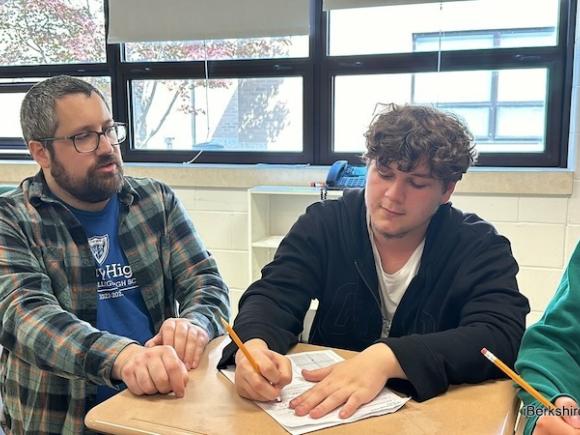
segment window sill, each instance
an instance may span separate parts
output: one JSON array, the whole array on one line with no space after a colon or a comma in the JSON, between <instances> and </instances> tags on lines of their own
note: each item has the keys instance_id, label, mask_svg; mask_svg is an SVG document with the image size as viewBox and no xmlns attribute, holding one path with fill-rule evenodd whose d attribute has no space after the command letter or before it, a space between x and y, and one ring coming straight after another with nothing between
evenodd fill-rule
<instances>
[{"instance_id":1,"label":"window sill","mask_svg":"<svg viewBox=\"0 0 580 435\"><path fill-rule=\"evenodd\" d=\"M170 164L125 163L125 171L127 175L139 177L150 177L164 182L174 187L189 188L228 188L245 189L259 185L274 185L307 186L313 181L321 182L325 179L329 167L323 166L258 164L251 165L198 164L189 166ZM574 172L564 169L498 169L474 168L464 176L463 180L457 186L456 193L464 194L562 196L570 196L573 190ZM37 163L29 161L0 161L0 183L19 183L22 179L35 173L38 169Z\"/></svg>"}]
</instances>

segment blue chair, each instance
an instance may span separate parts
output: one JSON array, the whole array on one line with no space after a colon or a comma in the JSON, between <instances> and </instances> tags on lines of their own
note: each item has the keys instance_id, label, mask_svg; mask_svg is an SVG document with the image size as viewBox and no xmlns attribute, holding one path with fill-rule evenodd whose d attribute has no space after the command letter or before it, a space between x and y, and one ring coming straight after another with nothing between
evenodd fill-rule
<instances>
[{"instance_id":1,"label":"blue chair","mask_svg":"<svg viewBox=\"0 0 580 435\"><path fill-rule=\"evenodd\" d=\"M13 190L17 187L16 185L0 184L0 195L9 192Z\"/></svg>"}]
</instances>

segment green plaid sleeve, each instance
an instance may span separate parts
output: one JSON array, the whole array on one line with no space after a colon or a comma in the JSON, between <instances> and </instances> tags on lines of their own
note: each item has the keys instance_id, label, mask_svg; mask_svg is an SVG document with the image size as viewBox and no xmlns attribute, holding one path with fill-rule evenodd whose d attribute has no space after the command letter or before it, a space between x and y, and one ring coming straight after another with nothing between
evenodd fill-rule
<instances>
[{"instance_id":1,"label":"green plaid sleeve","mask_svg":"<svg viewBox=\"0 0 580 435\"><path fill-rule=\"evenodd\" d=\"M211 339L225 332L219 318L229 319L230 309L228 288L220 274L214 257L207 251L192 222L184 209L182 203L169 188L166 192L166 200L168 211L167 233L170 250L169 264L174 278L175 296L179 304L180 317L189 318L195 324L205 329Z\"/></svg>"},{"instance_id":2,"label":"green plaid sleeve","mask_svg":"<svg viewBox=\"0 0 580 435\"><path fill-rule=\"evenodd\" d=\"M63 308L53 291L53 286L43 261L43 252L39 247L31 246L19 222L27 218L8 201L2 198L0 206L0 344L17 357L41 369L66 378L86 378L95 383L111 385L110 373L115 357L131 340L99 331Z\"/></svg>"}]
</instances>

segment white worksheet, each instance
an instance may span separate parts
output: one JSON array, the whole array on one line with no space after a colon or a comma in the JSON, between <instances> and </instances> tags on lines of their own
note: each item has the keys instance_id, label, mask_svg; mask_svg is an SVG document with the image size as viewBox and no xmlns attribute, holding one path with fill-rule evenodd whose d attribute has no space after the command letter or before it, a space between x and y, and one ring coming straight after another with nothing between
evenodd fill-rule
<instances>
[{"instance_id":1,"label":"white worksheet","mask_svg":"<svg viewBox=\"0 0 580 435\"><path fill-rule=\"evenodd\" d=\"M358 409L353 416L347 419L338 418L340 408L319 419L314 419L308 416L296 416L293 409L289 407L289 401L312 387L314 383L305 380L301 374L301 369L318 369L344 360L332 350L323 350L286 355L292 361L293 377L292 382L282 390L280 401L276 402L254 402L263 409L290 433L294 435L298 435L328 427L352 422L371 417L394 412L401 408L409 399L408 397L402 398L386 388L372 401ZM234 366L221 371L230 381L234 383Z\"/></svg>"}]
</instances>

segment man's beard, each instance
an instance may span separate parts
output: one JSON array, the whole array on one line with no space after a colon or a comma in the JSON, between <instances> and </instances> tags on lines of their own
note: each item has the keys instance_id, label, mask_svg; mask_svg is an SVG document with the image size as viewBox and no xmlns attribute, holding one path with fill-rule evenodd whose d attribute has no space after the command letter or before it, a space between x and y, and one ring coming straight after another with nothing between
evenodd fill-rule
<instances>
[{"instance_id":1,"label":"man's beard","mask_svg":"<svg viewBox=\"0 0 580 435\"><path fill-rule=\"evenodd\" d=\"M123 168L119 161L113 156L103 156L88 170L85 179L76 180L71 177L59 160L53 157L53 163L51 167L51 174L55 181L61 188L80 201L91 203L98 203L106 200L110 198L115 194L120 192L123 184ZM114 174L97 172L98 168L105 166L112 163L117 166L118 172Z\"/></svg>"}]
</instances>

